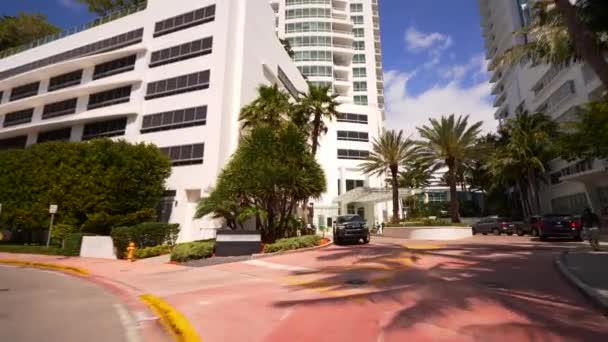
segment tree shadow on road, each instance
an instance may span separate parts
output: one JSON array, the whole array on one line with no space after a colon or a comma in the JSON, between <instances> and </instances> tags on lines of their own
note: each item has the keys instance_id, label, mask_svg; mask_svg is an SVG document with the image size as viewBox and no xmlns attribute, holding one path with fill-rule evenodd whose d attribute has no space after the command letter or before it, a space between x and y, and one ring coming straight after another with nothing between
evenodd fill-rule
<instances>
[{"instance_id":1,"label":"tree shadow on road","mask_svg":"<svg viewBox=\"0 0 608 342\"><path fill-rule=\"evenodd\" d=\"M578 292L564 281L554 267L554 259L559 252L581 244L572 242L565 242L541 244L525 239L510 245L501 245L496 243L472 242L453 243L436 248L407 249L400 245L334 247L326 250L317 259L324 262L318 273L314 274L314 281L292 284L293 291L313 290L321 294L313 299L275 302L278 307L297 305L321 306L346 304L353 300L370 304L370 315L373 315L373 304L397 302L399 308L388 322L380 324L383 331L396 333L413 329L422 323L452 329L475 340L495 341L516 336L516 341L541 341L558 339L588 341L599 341L608 339L608 320L595 311ZM363 281L355 287L349 279ZM346 267L333 264L347 263Z\"/></svg>"}]
</instances>

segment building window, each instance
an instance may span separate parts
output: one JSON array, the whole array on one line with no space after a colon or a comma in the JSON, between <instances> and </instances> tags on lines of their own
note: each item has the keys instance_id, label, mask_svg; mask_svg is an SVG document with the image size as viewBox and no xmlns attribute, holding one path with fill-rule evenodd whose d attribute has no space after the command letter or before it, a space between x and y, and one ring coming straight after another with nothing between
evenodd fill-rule
<instances>
[{"instance_id":1,"label":"building window","mask_svg":"<svg viewBox=\"0 0 608 342\"><path fill-rule=\"evenodd\" d=\"M352 98L354 98L354 104L357 105L368 105L368 97L365 95L356 95Z\"/></svg>"},{"instance_id":2,"label":"building window","mask_svg":"<svg viewBox=\"0 0 608 342\"><path fill-rule=\"evenodd\" d=\"M364 36L364 28L354 28L353 31L354 36L358 38L363 38Z\"/></svg>"},{"instance_id":3,"label":"building window","mask_svg":"<svg viewBox=\"0 0 608 342\"><path fill-rule=\"evenodd\" d=\"M582 212L585 208L589 207L586 194L584 193L577 193L579 194L570 195L552 199L552 205L553 213L562 214L577 214Z\"/></svg>"},{"instance_id":4,"label":"building window","mask_svg":"<svg viewBox=\"0 0 608 342\"><path fill-rule=\"evenodd\" d=\"M208 37L206 38L197 40L183 44L160 50L152 53L150 66L151 68L197 57L210 54L212 53L213 37Z\"/></svg>"},{"instance_id":5,"label":"building window","mask_svg":"<svg viewBox=\"0 0 608 342\"><path fill-rule=\"evenodd\" d=\"M23 136L19 136L0 140L0 151L15 149L24 149L26 146L27 141L27 137L28 136L24 135Z\"/></svg>"},{"instance_id":6,"label":"building window","mask_svg":"<svg viewBox=\"0 0 608 342\"><path fill-rule=\"evenodd\" d=\"M33 114L34 112L34 108L30 108L28 109L22 110L14 112L8 113L5 116L3 127L15 126L18 125L28 123L32 121Z\"/></svg>"},{"instance_id":7,"label":"building window","mask_svg":"<svg viewBox=\"0 0 608 342\"><path fill-rule=\"evenodd\" d=\"M280 67L278 67L278 78L284 86L294 99L300 98L299 97L299 93L297 89L288 77Z\"/></svg>"},{"instance_id":8,"label":"building window","mask_svg":"<svg viewBox=\"0 0 608 342\"><path fill-rule=\"evenodd\" d=\"M330 89L330 91L333 87L333 86L332 82L326 81L309 81L308 83L313 86L320 87L326 87Z\"/></svg>"},{"instance_id":9,"label":"building window","mask_svg":"<svg viewBox=\"0 0 608 342\"><path fill-rule=\"evenodd\" d=\"M75 113L77 105L77 98L75 98L66 100L45 105L43 110L42 117L43 120L56 117L67 115Z\"/></svg>"},{"instance_id":10,"label":"building window","mask_svg":"<svg viewBox=\"0 0 608 342\"><path fill-rule=\"evenodd\" d=\"M363 92L367 91L367 82L363 81L357 81L353 83L353 88L355 92Z\"/></svg>"},{"instance_id":11,"label":"building window","mask_svg":"<svg viewBox=\"0 0 608 342\"><path fill-rule=\"evenodd\" d=\"M84 132L82 138L83 141L90 140L96 138L106 138L124 135L126 130L127 120L126 118L118 119L100 122L91 123L84 126Z\"/></svg>"},{"instance_id":12,"label":"building window","mask_svg":"<svg viewBox=\"0 0 608 342\"><path fill-rule=\"evenodd\" d=\"M286 11L286 19L303 18L331 18L331 9L327 8L299 8L297 9L291 9Z\"/></svg>"},{"instance_id":13,"label":"building window","mask_svg":"<svg viewBox=\"0 0 608 342\"><path fill-rule=\"evenodd\" d=\"M89 110L118 104L128 102L130 101L130 97L132 86L123 87L101 92L89 95L89 101L88 108Z\"/></svg>"},{"instance_id":14,"label":"building window","mask_svg":"<svg viewBox=\"0 0 608 342\"><path fill-rule=\"evenodd\" d=\"M366 77L367 76L366 72L366 68L362 67L356 67L358 68L353 68L353 77L358 78Z\"/></svg>"},{"instance_id":15,"label":"building window","mask_svg":"<svg viewBox=\"0 0 608 342\"><path fill-rule=\"evenodd\" d=\"M353 49L358 50L365 50L365 41L354 41L353 44Z\"/></svg>"},{"instance_id":16,"label":"building window","mask_svg":"<svg viewBox=\"0 0 608 342\"><path fill-rule=\"evenodd\" d=\"M345 114L340 114L337 119L338 122L344 122L362 124L368 124L368 115L358 114L343 113Z\"/></svg>"},{"instance_id":17,"label":"building window","mask_svg":"<svg viewBox=\"0 0 608 342\"><path fill-rule=\"evenodd\" d=\"M356 209L354 205L352 204L348 204L347 207L347 214L350 215L355 215L356 213Z\"/></svg>"},{"instance_id":18,"label":"building window","mask_svg":"<svg viewBox=\"0 0 608 342\"><path fill-rule=\"evenodd\" d=\"M429 192L428 194L427 192L428 198L428 202L433 203L444 203L448 201L447 198L447 192Z\"/></svg>"},{"instance_id":19,"label":"building window","mask_svg":"<svg viewBox=\"0 0 608 342\"><path fill-rule=\"evenodd\" d=\"M332 30L331 23L323 22L300 22L298 23L292 23L286 24L286 33L307 32L331 32Z\"/></svg>"},{"instance_id":20,"label":"building window","mask_svg":"<svg viewBox=\"0 0 608 342\"><path fill-rule=\"evenodd\" d=\"M0 91L0 103L4 102L3 101L3 98L4 92L2 91Z\"/></svg>"},{"instance_id":21,"label":"building window","mask_svg":"<svg viewBox=\"0 0 608 342\"><path fill-rule=\"evenodd\" d=\"M357 180L347 179L346 182L346 190L347 192L352 190L356 188L360 188L364 187L364 181L362 180Z\"/></svg>"},{"instance_id":22,"label":"building window","mask_svg":"<svg viewBox=\"0 0 608 342\"><path fill-rule=\"evenodd\" d=\"M212 5L206 7L161 21L156 23L154 37L157 37L169 34L174 32L214 21L215 17L216 5Z\"/></svg>"},{"instance_id":23,"label":"building window","mask_svg":"<svg viewBox=\"0 0 608 342\"><path fill-rule=\"evenodd\" d=\"M164 193L156 207L157 215L158 222L169 223L175 202L176 190L169 190Z\"/></svg>"},{"instance_id":24,"label":"building window","mask_svg":"<svg viewBox=\"0 0 608 342\"><path fill-rule=\"evenodd\" d=\"M199 164L203 164L204 150L204 144L203 143L199 144L187 145L161 148L160 151L168 156L171 160L173 166L181 166Z\"/></svg>"},{"instance_id":25,"label":"building window","mask_svg":"<svg viewBox=\"0 0 608 342\"><path fill-rule=\"evenodd\" d=\"M537 112L546 113L550 112L560 105L574 94L576 93L575 84L573 80L569 80L563 84L554 92L550 95L546 102L541 105L537 110Z\"/></svg>"},{"instance_id":26,"label":"building window","mask_svg":"<svg viewBox=\"0 0 608 342\"><path fill-rule=\"evenodd\" d=\"M367 151L361 150L339 149L338 152L338 159L347 159L364 160L368 158L369 156L369 152Z\"/></svg>"},{"instance_id":27,"label":"building window","mask_svg":"<svg viewBox=\"0 0 608 342\"><path fill-rule=\"evenodd\" d=\"M141 42L143 35L143 27L117 36L112 37L96 42L43 59L32 62L0 73L0 80L4 79L50 65L60 63L69 60L111 51Z\"/></svg>"},{"instance_id":28,"label":"building window","mask_svg":"<svg viewBox=\"0 0 608 342\"><path fill-rule=\"evenodd\" d=\"M368 142L369 140L369 135L367 132L347 131L339 131L337 132L338 140L351 141L355 141Z\"/></svg>"},{"instance_id":29,"label":"building window","mask_svg":"<svg viewBox=\"0 0 608 342\"><path fill-rule=\"evenodd\" d=\"M357 215L363 219L364 221L365 219L365 209L364 207L361 207L357 208Z\"/></svg>"},{"instance_id":30,"label":"building window","mask_svg":"<svg viewBox=\"0 0 608 342\"><path fill-rule=\"evenodd\" d=\"M333 77L332 67L330 66L311 66L305 65L307 66L298 66L298 68L303 75L309 77L307 76L316 77L314 76L321 77Z\"/></svg>"},{"instance_id":31,"label":"building window","mask_svg":"<svg viewBox=\"0 0 608 342\"><path fill-rule=\"evenodd\" d=\"M357 15L359 16L351 16L351 20L352 24L357 25L363 25L364 23L364 18L365 17Z\"/></svg>"},{"instance_id":32,"label":"building window","mask_svg":"<svg viewBox=\"0 0 608 342\"><path fill-rule=\"evenodd\" d=\"M332 62L333 60L332 51L296 51L293 60L297 62L302 61L325 61Z\"/></svg>"},{"instance_id":33,"label":"building window","mask_svg":"<svg viewBox=\"0 0 608 342\"><path fill-rule=\"evenodd\" d=\"M126 72L134 70L135 66L136 59L136 55L133 55L121 58L115 60L100 64L95 66L93 80L99 79Z\"/></svg>"},{"instance_id":34,"label":"building window","mask_svg":"<svg viewBox=\"0 0 608 342\"><path fill-rule=\"evenodd\" d=\"M37 95L38 93L40 82L34 82L22 86L16 87L11 90L10 101L14 101L25 98Z\"/></svg>"},{"instance_id":35,"label":"building window","mask_svg":"<svg viewBox=\"0 0 608 342\"><path fill-rule=\"evenodd\" d=\"M353 12L363 12L363 4L361 3L352 3L354 4L350 4L350 11Z\"/></svg>"},{"instance_id":36,"label":"building window","mask_svg":"<svg viewBox=\"0 0 608 342\"><path fill-rule=\"evenodd\" d=\"M295 47L323 46L328 47L332 46L332 38L325 36L304 36L302 37L297 37L287 38L290 44L290 46Z\"/></svg>"},{"instance_id":37,"label":"building window","mask_svg":"<svg viewBox=\"0 0 608 342\"><path fill-rule=\"evenodd\" d=\"M210 70L203 71L154 82L148 84L147 91L146 100L158 98L188 92L209 88L210 76Z\"/></svg>"},{"instance_id":38,"label":"building window","mask_svg":"<svg viewBox=\"0 0 608 342\"><path fill-rule=\"evenodd\" d=\"M353 64L365 64L366 62L366 56L363 54L357 54L353 56Z\"/></svg>"},{"instance_id":39,"label":"building window","mask_svg":"<svg viewBox=\"0 0 608 342\"><path fill-rule=\"evenodd\" d=\"M331 4L331 0L286 0L286 6L296 5L313 4Z\"/></svg>"},{"instance_id":40,"label":"building window","mask_svg":"<svg viewBox=\"0 0 608 342\"><path fill-rule=\"evenodd\" d=\"M60 141L68 141L70 140L72 128L70 127L49 131L39 133L37 139L37 143L39 144L47 142Z\"/></svg>"},{"instance_id":41,"label":"building window","mask_svg":"<svg viewBox=\"0 0 608 342\"><path fill-rule=\"evenodd\" d=\"M81 82L83 71L83 69L64 74L51 78L49 83L48 92L50 92L61 89L77 85L79 85Z\"/></svg>"},{"instance_id":42,"label":"building window","mask_svg":"<svg viewBox=\"0 0 608 342\"><path fill-rule=\"evenodd\" d=\"M161 131L197 126L201 126L206 124L207 106L203 106L199 107L196 107L171 111L143 116L143 123L141 131L142 134Z\"/></svg>"}]
</instances>

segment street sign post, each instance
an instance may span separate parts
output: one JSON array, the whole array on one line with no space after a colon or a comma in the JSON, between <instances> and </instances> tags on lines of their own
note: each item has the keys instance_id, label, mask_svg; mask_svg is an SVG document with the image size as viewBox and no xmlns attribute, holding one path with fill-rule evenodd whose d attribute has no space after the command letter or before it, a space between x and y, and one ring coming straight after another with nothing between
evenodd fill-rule
<instances>
[{"instance_id":1,"label":"street sign post","mask_svg":"<svg viewBox=\"0 0 608 342\"><path fill-rule=\"evenodd\" d=\"M47 238L47 242L46 247L48 248L50 245L50 243L52 232L53 223L54 219L54 215L57 213L58 209L58 205L53 205L52 203L49 208L49 212L51 215L49 230Z\"/></svg>"}]
</instances>

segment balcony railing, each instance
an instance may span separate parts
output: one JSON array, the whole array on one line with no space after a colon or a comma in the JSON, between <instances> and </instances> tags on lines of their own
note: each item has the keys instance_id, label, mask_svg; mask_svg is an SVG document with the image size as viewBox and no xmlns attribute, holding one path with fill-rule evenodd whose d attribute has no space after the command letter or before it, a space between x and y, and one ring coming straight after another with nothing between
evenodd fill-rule
<instances>
[{"instance_id":1,"label":"balcony railing","mask_svg":"<svg viewBox=\"0 0 608 342\"><path fill-rule=\"evenodd\" d=\"M141 1L139 4L113 12L103 17L98 18L93 21L86 24L75 27L56 34L45 37L24 45L4 50L0 52L0 59L38 47L81 32L97 26L99 26L107 23L144 10L147 8L147 1Z\"/></svg>"}]
</instances>

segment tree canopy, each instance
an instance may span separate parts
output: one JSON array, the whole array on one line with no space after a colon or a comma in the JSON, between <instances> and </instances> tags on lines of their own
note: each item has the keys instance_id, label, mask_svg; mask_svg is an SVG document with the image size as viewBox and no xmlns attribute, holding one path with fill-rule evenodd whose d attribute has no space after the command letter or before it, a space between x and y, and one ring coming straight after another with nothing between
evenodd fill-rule
<instances>
[{"instance_id":1,"label":"tree canopy","mask_svg":"<svg viewBox=\"0 0 608 342\"><path fill-rule=\"evenodd\" d=\"M564 125L565 131L560 140L560 153L562 157L568 160L578 159L608 159L608 103L604 102L592 102L581 108L577 116L577 120L573 122L569 122Z\"/></svg>"},{"instance_id":2,"label":"tree canopy","mask_svg":"<svg viewBox=\"0 0 608 342\"><path fill-rule=\"evenodd\" d=\"M59 208L56 222L84 228L85 232L107 234L112 226L139 223L153 218L155 206L165 190L165 180L170 174L170 162L155 146L143 144L132 145L123 141L116 142L104 139L87 142L54 142L35 145L23 150L0 151L0 202L3 206L0 226L31 229L47 227L49 204L57 204Z\"/></svg>"},{"instance_id":3,"label":"tree canopy","mask_svg":"<svg viewBox=\"0 0 608 342\"><path fill-rule=\"evenodd\" d=\"M44 37L61 32L61 29L48 22L47 17L38 13L31 14L25 13L20 13L16 16L3 16L0 20L0 51L23 45Z\"/></svg>"},{"instance_id":4,"label":"tree canopy","mask_svg":"<svg viewBox=\"0 0 608 342\"><path fill-rule=\"evenodd\" d=\"M145 2L147 0L76 0L79 2L87 6L90 11L99 15L104 16L114 11L129 7L136 6L140 4Z\"/></svg>"}]
</instances>

